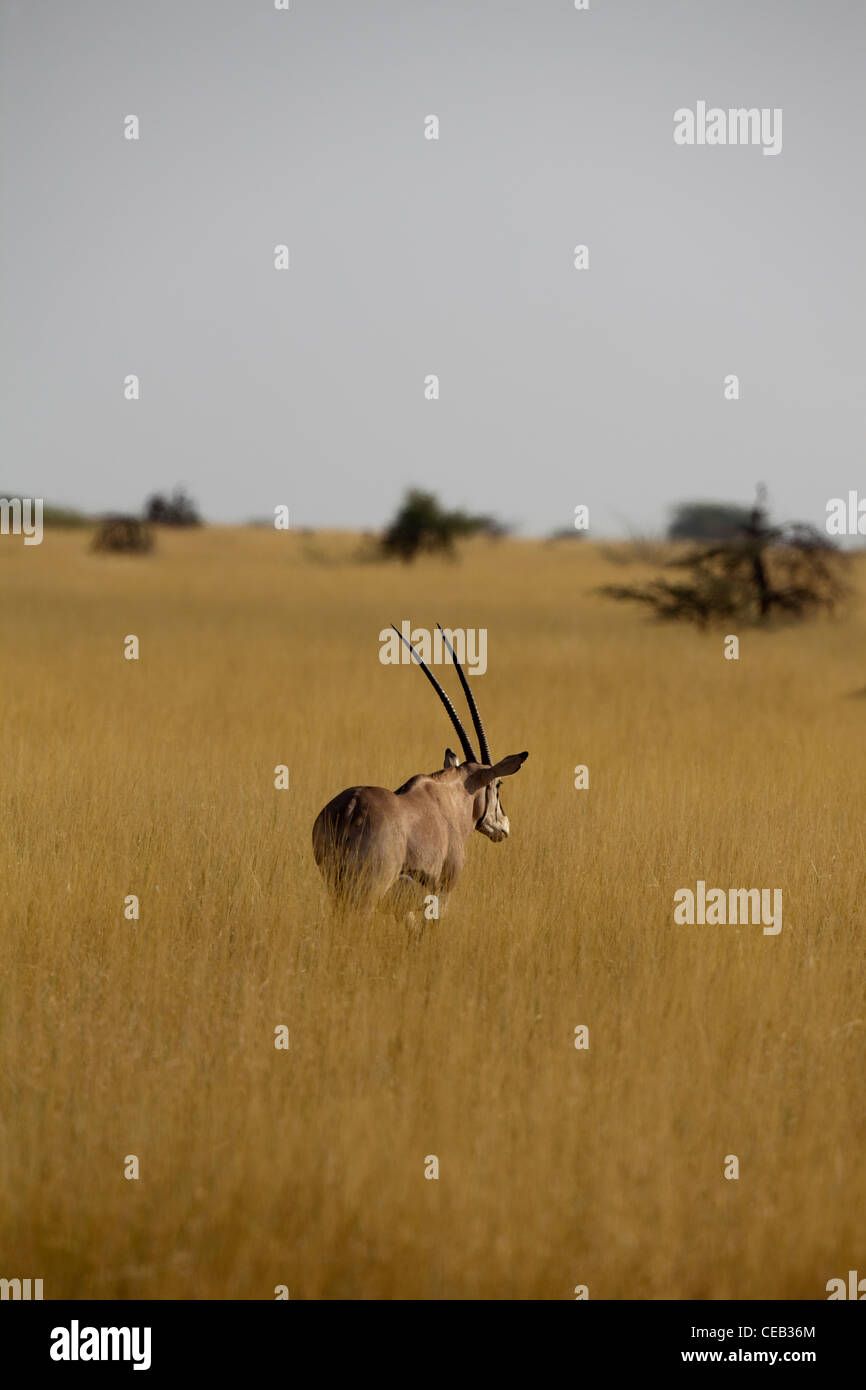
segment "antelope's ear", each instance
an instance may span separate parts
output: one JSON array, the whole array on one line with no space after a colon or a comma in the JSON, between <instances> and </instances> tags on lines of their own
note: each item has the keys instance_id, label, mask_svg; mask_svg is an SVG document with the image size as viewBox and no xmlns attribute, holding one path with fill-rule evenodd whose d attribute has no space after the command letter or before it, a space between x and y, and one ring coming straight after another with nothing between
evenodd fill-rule
<instances>
[{"instance_id":1,"label":"antelope's ear","mask_svg":"<svg viewBox=\"0 0 866 1390\"><path fill-rule=\"evenodd\" d=\"M501 778L512 775L518 771L528 756L528 751L516 754L509 755L490 767L483 767L473 774L466 786L475 791Z\"/></svg>"},{"instance_id":2,"label":"antelope's ear","mask_svg":"<svg viewBox=\"0 0 866 1390\"><path fill-rule=\"evenodd\" d=\"M494 778L500 778L512 775L519 771L524 762L528 756L528 752L525 751L520 753L509 755L494 765L491 771Z\"/></svg>"},{"instance_id":3,"label":"antelope's ear","mask_svg":"<svg viewBox=\"0 0 866 1390\"><path fill-rule=\"evenodd\" d=\"M443 765L443 770L452 769L458 767L458 759L454 752L449 748L445 753Z\"/></svg>"}]
</instances>

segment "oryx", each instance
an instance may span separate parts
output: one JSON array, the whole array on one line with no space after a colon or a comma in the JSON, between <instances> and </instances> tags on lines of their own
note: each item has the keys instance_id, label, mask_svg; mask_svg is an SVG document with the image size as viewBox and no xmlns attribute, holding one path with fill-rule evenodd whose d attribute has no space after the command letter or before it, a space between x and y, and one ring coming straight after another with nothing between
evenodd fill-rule
<instances>
[{"instance_id":1,"label":"oryx","mask_svg":"<svg viewBox=\"0 0 866 1390\"><path fill-rule=\"evenodd\" d=\"M442 770L413 776L395 791L373 786L352 786L339 794L318 814L312 832L314 856L330 894L338 904L370 909L386 899L398 914L422 903L426 895L436 895L439 915L462 869L466 845L473 830L477 830L496 843L508 838L510 825L499 798L500 779L518 772L529 753L512 754L493 764L485 731L467 679L441 624L440 628L466 697L481 753L477 756L452 702L410 641L398 633L443 703L458 736L465 758L461 764L452 749L446 749Z\"/></svg>"}]
</instances>

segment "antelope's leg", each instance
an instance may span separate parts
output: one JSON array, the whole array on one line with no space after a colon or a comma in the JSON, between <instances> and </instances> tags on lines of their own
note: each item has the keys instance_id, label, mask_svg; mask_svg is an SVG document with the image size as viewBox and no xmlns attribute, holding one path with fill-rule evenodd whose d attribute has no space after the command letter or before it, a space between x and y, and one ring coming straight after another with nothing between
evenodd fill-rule
<instances>
[{"instance_id":1,"label":"antelope's leg","mask_svg":"<svg viewBox=\"0 0 866 1390\"><path fill-rule=\"evenodd\" d=\"M416 923L423 909L423 887L408 874L401 873L386 894L383 903L398 920L404 920L411 924Z\"/></svg>"},{"instance_id":2,"label":"antelope's leg","mask_svg":"<svg viewBox=\"0 0 866 1390\"><path fill-rule=\"evenodd\" d=\"M442 915L449 894L444 890L435 891L430 884L423 884L409 874L400 875L386 896L384 903L398 920L403 920L420 932L427 923L435 921ZM430 898L435 899L435 916L430 913L431 905Z\"/></svg>"}]
</instances>

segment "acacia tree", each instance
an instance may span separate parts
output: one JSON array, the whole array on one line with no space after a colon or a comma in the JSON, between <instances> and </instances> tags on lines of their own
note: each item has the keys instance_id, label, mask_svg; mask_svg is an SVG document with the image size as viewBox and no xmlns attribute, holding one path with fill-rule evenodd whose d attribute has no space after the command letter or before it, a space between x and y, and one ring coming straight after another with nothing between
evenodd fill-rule
<instances>
[{"instance_id":1,"label":"acacia tree","mask_svg":"<svg viewBox=\"0 0 866 1390\"><path fill-rule=\"evenodd\" d=\"M659 618L692 621L703 627L716 620L732 619L765 623L776 613L801 621L821 609L832 612L848 591L842 571L845 558L829 538L811 525L793 522L773 526L768 517L765 488L759 487L755 502L745 521L727 539L690 549L686 554L672 557L664 568L678 573L676 578L658 578L643 586L604 586L600 592L614 599L645 603Z\"/></svg>"},{"instance_id":2,"label":"acacia tree","mask_svg":"<svg viewBox=\"0 0 866 1390\"><path fill-rule=\"evenodd\" d=\"M436 553L453 554L456 539L479 534L498 537L506 533L506 527L489 516L478 515L474 516L461 511L448 511L442 508L434 494L411 488L407 493L400 507L381 538L381 551L387 558L398 558L408 563L422 553Z\"/></svg>"},{"instance_id":3,"label":"acacia tree","mask_svg":"<svg viewBox=\"0 0 866 1390\"><path fill-rule=\"evenodd\" d=\"M178 487L171 496L156 494L149 497L145 505L145 519L152 524L183 527L198 526L202 524L197 506L182 488Z\"/></svg>"}]
</instances>

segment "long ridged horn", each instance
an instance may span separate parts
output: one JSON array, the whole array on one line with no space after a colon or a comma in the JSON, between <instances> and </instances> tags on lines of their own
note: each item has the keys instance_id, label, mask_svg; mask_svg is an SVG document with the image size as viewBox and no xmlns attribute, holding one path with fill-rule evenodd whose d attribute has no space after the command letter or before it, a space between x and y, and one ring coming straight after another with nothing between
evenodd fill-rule
<instances>
[{"instance_id":1,"label":"long ridged horn","mask_svg":"<svg viewBox=\"0 0 866 1390\"><path fill-rule=\"evenodd\" d=\"M479 741L481 752L481 762L491 767L493 762L483 725L477 706L467 679L448 638L441 624L437 624L457 671L470 711L475 731Z\"/></svg>"},{"instance_id":2,"label":"long ridged horn","mask_svg":"<svg viewBox=\"0 0 866 1390\"><path fill-rule=\"evenodd\" d=\"M466 760L472 762L479 762L454 706L434 675L419 655L411 642L407 640L392 622L392 627L410 651L415 659L434 688L447 711L460 741Z\"/></svg>"}]
</instances>

